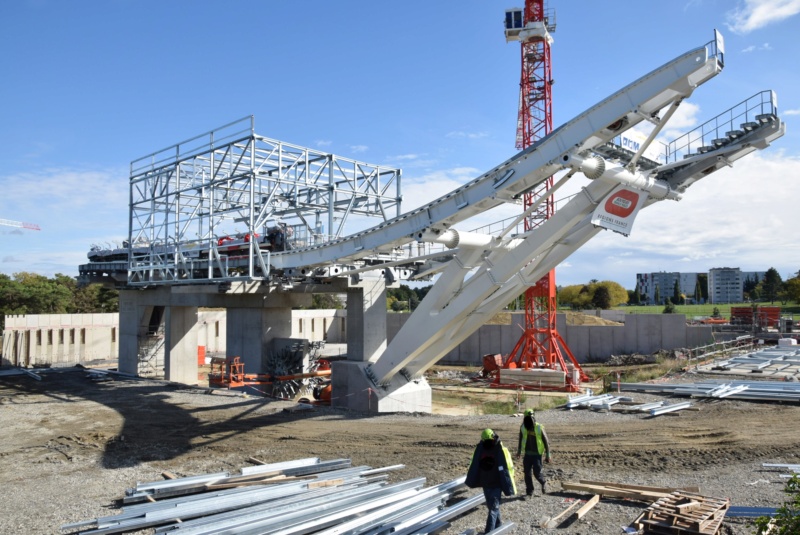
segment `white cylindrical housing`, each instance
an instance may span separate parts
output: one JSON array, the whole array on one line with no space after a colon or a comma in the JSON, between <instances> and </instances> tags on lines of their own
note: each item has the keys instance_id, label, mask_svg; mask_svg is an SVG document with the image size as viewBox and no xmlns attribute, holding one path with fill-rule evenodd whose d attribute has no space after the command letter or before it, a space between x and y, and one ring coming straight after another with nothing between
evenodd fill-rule
<instances>
[{"instance_id":1,"label":"white cylindrical housing","mask_svg":"<svg viewBox=\"0 0 800 535\"><path fill-rule=\"evenodd\" d=\"M605 160L599 156L594 156L586 158L573 154L563 155L562 162L566 166L581 172L588 178L593 180L598 179L625 185L648 192L649 196L656 199L665 199L680 200L681 195L671 189L668 182L633 172L618 164L614 164Z\"/></svg>"},{"instance_id":2,"label":"white cylindrical housing","mask_svg":"<svg viewBox=\"0 0 800 535\"><path fill-rule=\"evenodd\" d=\"M442 244L451 249L458 247L486 247L495 239L492 235L459 231L455 229L450 229L443 231L439 231L428 228L415 234L414 237L418 242L429 242Z\"/></svg>"}]
</instances>

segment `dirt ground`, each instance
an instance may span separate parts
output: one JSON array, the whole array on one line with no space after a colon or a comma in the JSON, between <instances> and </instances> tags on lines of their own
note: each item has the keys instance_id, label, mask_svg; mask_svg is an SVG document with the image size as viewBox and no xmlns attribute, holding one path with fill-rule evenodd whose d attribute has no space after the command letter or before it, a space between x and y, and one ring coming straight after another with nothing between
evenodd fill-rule
<instances>
[{"instance_id":1,"label":"dirt ground","mask_svg":"<svg viewBox=\"0 0 800 535\"><path fill-rule=\"evenodd\" d=\"M463 475L482 428L492 427L514 453L521 418L501 415L403 414L367 415L323 407L290 412L297 404L225 391L212 391L149 380L120 378L105 382L91 382L82 370L68 369L45 372L41 382L24 375L0 378L0 533L53 534L64 524L117 513L124 490L140 482L161 480L164 470L184 476L248 467L248 457L274 462L316 456L326 459L350 458L354 464L376 467L404 464L406 468L392 474L395 481L425 476L431 486ZM695 402L698 410L652 418L641 415L558 409L539 410L538 415L551 440L554 461L545 467L550 491L531 500L505 499L501 509L504 521L517 523L514 533L619 534L641 513L647 503L605 498L582 519L548 530L540 527L541 522L561 512L575 499L587 500L591 495L562 491L558 482L584 479L654 486L698 486L704 495L730 499L733 506L778 507L785 499L780 471L763 469L762 463L800 463L800 406L725 400L712 403ZM445 534L454 535L472 527L482 533L486 509L482 507L455 520ZM745 520L729 519L720 532L737 535L754 532ZM637 401L646 402L658 396L631 394ZM520 472L517 487L524 493ZM690 382L694 377L681 377L680 382Z\"/></svg>"}]
</instances>

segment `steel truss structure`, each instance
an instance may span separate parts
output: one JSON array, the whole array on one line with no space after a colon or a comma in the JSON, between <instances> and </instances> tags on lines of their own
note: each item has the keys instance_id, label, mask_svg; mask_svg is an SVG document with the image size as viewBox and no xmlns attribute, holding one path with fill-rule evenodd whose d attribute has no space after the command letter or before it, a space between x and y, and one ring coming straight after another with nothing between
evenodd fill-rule
<instances>
[{"instance_id":1,"label":"steel truss structure","mask_svg":"<svg viewBox=\"0 0 800 535\"><path fill-rule=\"evenodd\" d=\"M130 170L130 208L128 252L128 285L166 284L184 281L266 280L271 273L270 255L278 252L325 244L346 234L350 224L362 218L380 218L384 221L401 214L401 170L361 162L267 138L255 133L254 117L250 116L133 161Z\"/></svg>"},{"instance_id":2,"label":"steel truss structure","mask_svg":"<svg viewBox=\"0 0 800 535\"><path fill-rule=\"evenodd\" d=\"M241 121L137 161L132 164L129 285L179 281L204 282L218 278L267 279L274 272L303 282L348 277L370 270L390 278L392 269L419 262L418 273L441 275L377 360L363 367L364 380L373 383L375 393L385 399L414 382L424 381L424 372L528 288L604 229L629 236L638 211L666 200L679 200L692 184L730 166L754 151L766 149L785 133L786 126L779 117L775 93L763 90L667 145L662 162L647 161L644 155L681 103L724 69L724 42L717 31L712 41L682 54L603 99L519 153L445 195L406 213L400 213L400 171L351 162L305 149L291 157L287 146L255 135L251 118ZM566 181L581 180L582 189L536 228L514 233L531 208L496 235L461 232L455 227L491 209L517 200L560 171L567 171L543 197L552 196ZM329 236L317 223L317 212L327 215L329 230L336 219L372 214L385 219L373 227L348 233L343 223ZM607 145L643 121L655 126L638 148ZM102 271L104 262L94 261L82 273ZM281 236L271 233L270 224L287 223ZM431 245L445 246L448 251L429 253ZM142 239L146 252L136 252ZM239 224L244 232L231 235ZM265 242L264 231L274 237ZM392 208L398 215L387 219ZM291 238L290 227L299 229Z\"/></svg>"},{"instance_id":3,"label":"steel truss structure","mask_svg":"<svg viewBox=\"0 0 800 535\"><path fill-rule=\"evenodd\" d=\"M521 73L516 142L517 149L526 149L553 130L552 100L552 89L551 34L556 30L555 11L546 8L544 0L526 0L524 10L514 9L506 11L506 41L521 41ZM515 346L505 359L504 367L514 366L521 369L542 368L565 371L567 379L566 389L575 391L579 387L571 370L578 370L580 381L588 379L556 327L557 303L555 273L553 268L533 286L526 289L524 296L525 311L523 332ZM538 227L553 216L555 209L554 195L548 195L548 191L554 187L554 179L552 175L523 195L524 218L524 231L528 232ZM498 386L500 379L499 373L495 379ZM570 360L569 366L564 356Z\"/></svg>"}]
</instances>

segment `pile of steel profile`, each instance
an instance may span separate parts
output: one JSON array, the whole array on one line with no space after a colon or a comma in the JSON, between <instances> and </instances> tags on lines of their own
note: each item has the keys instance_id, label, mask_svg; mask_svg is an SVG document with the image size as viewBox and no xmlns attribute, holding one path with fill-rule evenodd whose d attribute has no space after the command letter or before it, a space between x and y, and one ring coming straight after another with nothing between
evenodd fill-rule
<instances>
[{"instance_id":1,"label":"pile of steel profile","mask_svg":"<svg viewBox=\"0 0 800 535\"><path fill-rule=\"evenodd\" d=\"M704 381L693 383L661 383L657 384L645 383L612 383L612 387L621 391L681 396L696 398L718 399L723 398L758 401L800 402L800 383L792 382L760 381L735 381L729 382Z\"/></svg>"},{"instance_id":2,"label":"pile of steel profile","mask_svg":"<svg viewBox=\"0 0 800 535\"><path fill-rule=\"evenodd\" d=\"M295 535L314 533L321 535L348 533L371 535L390 531L395 535L432 533L449 527L449 520L480 506L485 499L482 493L447 506L453 495L464 487L464 477L433 487L425 488L425 477L388 484L387 472L404 467L400 465L374 469L368 466L352 466L349 459L322 461L317 457L243 468L239 474L223 472L139 484L125 493L123 513L65 525L60 530L94 535L120 533L154 527L155 533L175 533L181 535L196 535L213 533Z\"/></svg>"},{"instance_id":3,"label":"pile of steel profile","mask_svg":"<svg viewBox=\"0 0 800 535\"><path fill-rule=\"evenodd\" d=\"M670 412L691 408L691 403L687 402L668 404L665 402L660 402L637 405L631 405L634 399L624 396L616 396L609 394L593 395L590 389L586 394L574 396L570 397L564 407L568 409L581 408L586 408L597 411L606 410L604 411L612 410L611 407L620 403L628 404L621 408L612 409L619 412L642 412L647 413L651 416L656 416Z\"/></svg>"},{"instance_id":4,"label":"pile of steel profile","mask_svg":"<svg viewBox=\"0 0 800 535\"><path fill-rule=\"evenodd\" d=\"M762 466L766 468L783 468L789 470L790 473L785 474L781 474L780 477L787 479L796 476L800 476L800 464L786 464L766 463L762 463Z\"/></svg>"},{"instance_id":5,"label":"pile of steel profile","mask_svg":"<svg viewBox=\"0 0 800 535\"><path fill-rule=\"evenodd\" d=\"M595 410L608 410L611 406L621 402L632 402L632 398L628 397L616 396L609 394L594 395L591 390L587 390L587 393L580 395L570 396L564 407L568 409L581 408L587 408Z\"/></svg>"},{"instance_id":6,"label":"pile of steel profile","mask_svg":"<svg viewBox=\"0 0 800 535\"><path fill-rule=\"evenodd\" d=\"M767 348L744 355L734 357L724 360L716 361L712 364L701 368L705 371L712 372L723 372L731 374L757 374L776 377L800 377L800 348L795 345L787 345Z\"/></svg>"}]
</instances>

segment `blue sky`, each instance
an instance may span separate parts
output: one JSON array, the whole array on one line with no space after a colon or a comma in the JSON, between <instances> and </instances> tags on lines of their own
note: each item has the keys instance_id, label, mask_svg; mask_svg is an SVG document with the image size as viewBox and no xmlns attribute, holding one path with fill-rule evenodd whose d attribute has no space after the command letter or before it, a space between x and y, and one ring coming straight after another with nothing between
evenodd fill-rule
<instances>
[{"instance_id":1,"label":"blue sky","mask_svg":"<svg viewBox=\"0 0 800 535\"><path fill-rule=\"evenodd\" d=\"M40 232L0 226L0 273L76 274L91 244L122 242L128 231L128 168L130 161L252 113L258 134L368 162L402 167L406 209L428 202L514 155L520 61L519 44L505 42L502 23L505 9L523 2L464 0L458 2L346 0L269 1L19 0L0 3L0 218L39 224ZM800 63L796 52L800 30L800 0L699 0L660 2L552 0L557 24L552 48L554 125L558 126L637 78L682 53L712 40L715 27L726 37L726 67L720 75L698 89L669 126L686 131L761 90L774 89L788 133L769 148L691 187L679 203L663 202L642 212L630 237L604 232L558 267L557 280L561 285L584 283L591 279L612 280L633 289L637 271L705 271L714 267L739 267L747 272L775 267L785 279L800 270L796 208L800 193Z\"/></svg>"}]
</instances>

